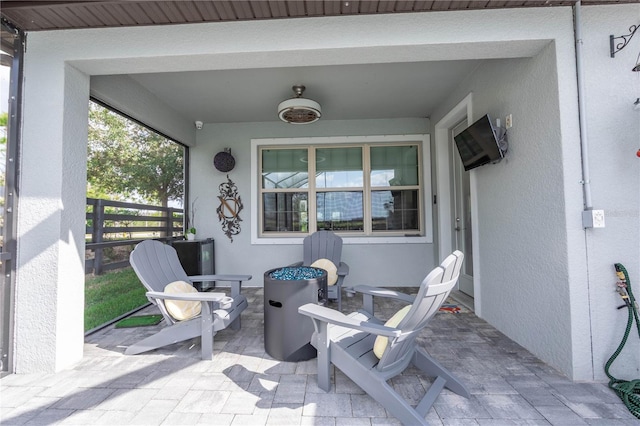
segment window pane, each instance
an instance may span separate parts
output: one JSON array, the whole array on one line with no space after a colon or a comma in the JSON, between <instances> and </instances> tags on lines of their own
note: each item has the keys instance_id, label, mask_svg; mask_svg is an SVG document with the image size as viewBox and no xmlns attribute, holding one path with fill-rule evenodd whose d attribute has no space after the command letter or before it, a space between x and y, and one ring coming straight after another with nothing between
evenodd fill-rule
<instances>
[{"instance_id":1,"label":"window pane","mask_svg":"<svg viewBox=\"0 0 640 426\"><path fill-rule=\"evenodd\" d=\"M378 230L419 230L418 190L406 190L404 191L372 191L372 228L374 231Z\"/></svg>"},{"instance_id":2,"label":"window pane","mask_svg":"<svg viewBox=\"0 0 640 426\"><path fill-rule=\"evenodd\" d=\"M317 230L324 230L344 231L349 230L363 230L363 196L362 192L323 192L317 194Z\"/></svg>"},{"instance_id":3,"label":"window pane","mask_svg":"<svg viewBox=\"0 0 640 426\"><path fill-rule=\"evenodd\" d=\"M265 193L263 196L263 204L264 208L263 215L263 232L308 232L308 212L307 193Z\"/></svg>"},{"instance_id":4,"label":"window pane","mask_svg":"<svg viewBox=\"0 0 640 426\"><path fill-rule=\"evenodd\" d=\"M371 147L370 153L371 157L371 187L377 187L418 185L418 149L414 144L409 146L393 146Z\"/></svg>"},{"instance_id":5,"label":"window pane","mask_svg":"<svg viewBox=\"0 0 640 426\"><path fill-rule=\"evenodd\" d=\"M308 188L308 149L273 149L271 150L262 150L262 188L266 189L285 188Z\"/></svg>"},{"instance_id":6,"label":"window pane","mask_svg":"<svg viewBox=\"0 0 640 426\"><path fill-rule=\"evenodd\" d=\"M352 148L324 148L316 150L316 188L342 188L363 187L362 147L354 147Z\"/></svg>"}]
</instances>

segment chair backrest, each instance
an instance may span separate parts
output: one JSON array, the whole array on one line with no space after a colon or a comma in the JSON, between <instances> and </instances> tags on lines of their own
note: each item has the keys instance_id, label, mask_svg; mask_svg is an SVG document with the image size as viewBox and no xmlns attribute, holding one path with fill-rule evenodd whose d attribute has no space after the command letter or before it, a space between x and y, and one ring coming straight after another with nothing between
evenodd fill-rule
<instances>
[{"instance_id":1,"label":"chair backrest","mask_svg":"<svg viewBox=\"0 0 640 426\"><path fill-rule=\"evenodd\" d=\"M181 265L175 249L167 244L154 240L146 240L139 243L131 253L129 259L132 266L137 275L145 287L150 291L157 291L162 292L167 284L176 281L183 281L190 282L186 273Z\"/></svg>"},{"instance_id":2,"label":"chair backrest","mask_svg":"<svg viewBox=\"0 0 640 426\"><path fill-rule=\"evenodd\" d=\"M304 238L303 243L303 264L307 266L319 259L324 258L331 260L337 267L340 264L342 248L342 238L331 231L326 231L318 231Z\"/></svg>"},{"instance_id":3,"label":"chair backrest","mask_svg":"<svg viewBox=\"0 0 640 426\"><path fill-rule=\"evenodd\" d=\"M377 367L380 372L395 368L400 365L406 365L413 353L416 338L429 321L438 311L448 296L458 280L464 256L462 252L456 251L443 260L441 265L432 270L423 281L412 305L404 319L398 324L397 328L402 330L403 334L397 338L389 339L389 343Z\"/></svg>"}]
</instances>

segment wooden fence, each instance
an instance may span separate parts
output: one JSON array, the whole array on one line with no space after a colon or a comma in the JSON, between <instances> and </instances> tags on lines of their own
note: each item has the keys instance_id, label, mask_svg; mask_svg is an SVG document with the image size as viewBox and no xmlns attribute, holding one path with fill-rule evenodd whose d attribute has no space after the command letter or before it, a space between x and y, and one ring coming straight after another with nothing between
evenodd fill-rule
<instances>
[{"instance_id":1,"label":"wooden fence","mask_svg":"<svg viewBox=\"0 0 640 426\"><path fill-rule=\"evenodd\" d=\"M86 229L86 250L93 252L93 258L85 259L85 273L92 273L99 275L106 271L125 267L129 265L128 258L111 261L105 255L105 251L113 252L119 247L133 246L143 240L152 238L165 241L183 238L183 222L184 214L183 209L171 208L98 199L87 198Z\"/></svg>"}]
</instances>

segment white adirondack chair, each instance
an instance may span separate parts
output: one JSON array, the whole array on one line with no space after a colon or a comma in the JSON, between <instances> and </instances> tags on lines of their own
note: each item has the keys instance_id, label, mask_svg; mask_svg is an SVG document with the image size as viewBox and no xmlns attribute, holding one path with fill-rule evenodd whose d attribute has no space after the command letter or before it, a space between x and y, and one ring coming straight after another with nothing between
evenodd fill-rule
<instances>
[{"instance_id":1,"label":"white adirondack chair","mask_svg":"<svg viewBox=\"0 0 640 426\"><path fill-rule=\"evenodd\" d=\"M446 369L416 344L416 339L428 322L438 311L458 279L464 254L456 251L445 259L442 264L431 271L423 281L415 298L392 290L358 285L354 290L363 293L365 309L348 315L314 304L305 304L299 308L299 312L312 318L316 330L311 341L318 351L318 386L326 391L330 390L330 364L332 363L405 425L426 425L425 416L444 387L467 398L471 396L467 388ZM411 364L435 380L416 407L412 407L387 381L403 372ZM411 303L409 311L396 327L385 326L383 322L373 316L373 296L393 298ZM386 336L388 341L380 360L373 352L374 342L377 336Z\"/></svg>"}]
</instances>

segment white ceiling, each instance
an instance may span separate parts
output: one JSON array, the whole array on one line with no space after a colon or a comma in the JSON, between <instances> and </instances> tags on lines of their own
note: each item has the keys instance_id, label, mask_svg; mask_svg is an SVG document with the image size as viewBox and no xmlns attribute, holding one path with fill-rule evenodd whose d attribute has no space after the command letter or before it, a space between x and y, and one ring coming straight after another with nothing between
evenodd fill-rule
<instances>
[{"instance_id":1,"label":"white ceiling","mask_svg":"<svg viewBox=\"0 0 640 426\"><path fill-rule=\"evenodd\" d=\"M132 74L131 77L187 119L213 123L258 122L278 121L277 103L294 96L291 88L295 83L307 86L304 96L320 103L322 107L322 120L335 120L428 117L432 112L454 90L456 86L475 70L482 60L457 60L451 61L388 63L357 65L342 65L180 72Z\"/></svg>"}]
</instances>

